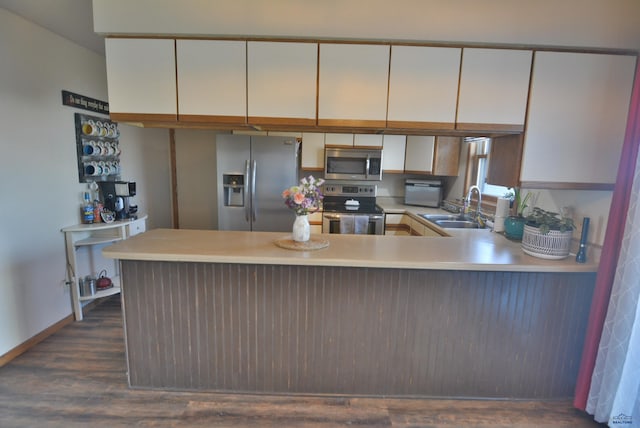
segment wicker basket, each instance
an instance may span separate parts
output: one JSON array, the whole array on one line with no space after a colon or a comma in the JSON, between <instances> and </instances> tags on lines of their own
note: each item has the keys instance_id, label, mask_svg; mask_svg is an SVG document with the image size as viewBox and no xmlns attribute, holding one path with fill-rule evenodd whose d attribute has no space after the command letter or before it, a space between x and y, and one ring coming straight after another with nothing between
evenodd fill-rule
<instances>
[{"instance_id":1,"label":"wicker basket","mask_svg":"<svg viewBox=\"0 0 640 428\"><path fill-rule=\"evenodd\" d=\"M522 249L526 254L545 259L561 259L566 258L569 254L572 236L572 230L561 232L562 231L551 230L546 234L542 234L538 228L529 225L525 225L522 240Z\"/></svg>"}]
</instances>

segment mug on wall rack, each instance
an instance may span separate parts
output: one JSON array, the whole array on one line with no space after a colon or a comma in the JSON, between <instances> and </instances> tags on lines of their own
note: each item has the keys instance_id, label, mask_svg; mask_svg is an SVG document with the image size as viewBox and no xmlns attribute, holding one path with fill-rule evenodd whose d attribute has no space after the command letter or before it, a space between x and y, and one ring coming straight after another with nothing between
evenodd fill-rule
<instances>
[{"instance_id":1,"label":"mug on wall rack","mask_svg":"<svg viewBox=\"0 0 640 428\"><path fill-rule=\"evenodd\" d=\"M96 124L93 120L86 120L88 121L82 123L82 132L86 135L90 135L95 136L99 134L98 128Z\"/></svg>"},{"instance_id":2,"label":"mug on wall rack","mask_svg":"<svg viewBox=\"0 0 640 428\"><path fill-rule=\"evenodd\" d=\"M118 135L118 131L115 123L111 123L107 124L107 136L111 138L116 138Z\"/></svg>"},{"instance_id":3,"label":"mug on wall rack","mask_svg":"<svg viewBox=\"0 0 640 428\"><path fill-rule=\"evenodd\" d=\"M95 162L92 162L84 164L84 174L88 176L92 176L99 175L98 173L97 175L97 166Z\"/></svg>"},{"instance_id":4,"label":"mug on wall rack","mask_svg":"<svg viewBox=\"0 0 640 428\"><path fill-rule=\"evenodd\" d=\"M96 155L97 149L94 142L92 141L82 145L84 146L82 147L84 156L85 155Z\"/></svg>"},{"instance_id":5,"label":"mug on wall rack","mask_svg":"<svg viewBox=\"0 0 640 428\"><path fill-rule=\"evenodd\" d=\"M97 131L97 135L101 136L105 136L107 135L107 131L106 124L100 121L97 121L96 123Z\"/></svg>"}]
</instances>

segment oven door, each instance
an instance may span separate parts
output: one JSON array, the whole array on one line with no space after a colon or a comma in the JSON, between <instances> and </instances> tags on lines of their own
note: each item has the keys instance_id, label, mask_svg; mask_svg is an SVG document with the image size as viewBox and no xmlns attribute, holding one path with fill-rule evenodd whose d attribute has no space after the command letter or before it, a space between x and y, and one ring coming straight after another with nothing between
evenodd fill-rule
<instances>
[{"instance_id":1,"label":"oven door","mask_svg":"<svg viewBox=\"0 0 640 428\"><path fill-rule=\"evenodd\" d=\"M323 233L338 234L359 234L384 235L384 214L358 214L325 212L323 215L323 225L322 229Z\"/></svg>"}]
</instances>

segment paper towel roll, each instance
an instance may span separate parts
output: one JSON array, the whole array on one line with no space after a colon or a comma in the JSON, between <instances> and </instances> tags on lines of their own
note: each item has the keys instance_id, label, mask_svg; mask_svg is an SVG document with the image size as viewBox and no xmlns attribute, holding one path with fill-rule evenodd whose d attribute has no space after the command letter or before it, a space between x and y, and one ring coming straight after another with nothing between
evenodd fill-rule
<instances>
[{"instance_id":1,"label":"paper towel roll","mask_svg":"<svg viewBox=\"0 0 640 428\"><path fill-rule=\"evenodd\" d=\"M504 230L504 225L505 217L503 216L496 216L494 219L494 232L503 232Z\"/></svg>"},{"instance_id":2,"label":"paper towel roll","mask_svg":"<svg viewBox=\"0 0 640 428\"><path fill-rule=\"evenodd\" d=\"M498 217L505 217L509 215L510 207L510 199L501 197L497 199L496 211L495 216Z\"/></svg>"}]
</instances>

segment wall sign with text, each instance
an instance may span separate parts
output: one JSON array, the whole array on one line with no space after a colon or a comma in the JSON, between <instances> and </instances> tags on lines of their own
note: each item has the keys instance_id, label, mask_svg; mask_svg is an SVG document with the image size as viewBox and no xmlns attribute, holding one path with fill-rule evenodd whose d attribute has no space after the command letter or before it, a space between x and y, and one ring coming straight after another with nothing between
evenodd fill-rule
<instances>
[{"instance_id":1,"label":"wall sign with text","mask_svg":"<svg viewBox=\"0 0 640 428\"><path fill-rule=\"evenodd\" d=\"M109 115L109 106L108 102L88 97L78 94L73 93L62 89L62 101L63 105L65 105L82 109L94 112Z\"/></svg>"}]
</instances>

